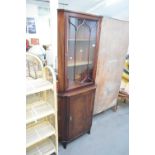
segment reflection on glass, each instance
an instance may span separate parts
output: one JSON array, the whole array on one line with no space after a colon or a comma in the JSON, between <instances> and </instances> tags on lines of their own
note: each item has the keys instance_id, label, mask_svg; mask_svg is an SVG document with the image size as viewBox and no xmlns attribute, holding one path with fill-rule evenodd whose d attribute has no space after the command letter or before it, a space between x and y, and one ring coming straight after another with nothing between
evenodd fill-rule
<instances>
[{"instance_id":1,"label":"reflection on glass","mask_svg":"<svg viewBox=\"0 0 155 155\"><path fill-rule=\"evenodd\" d=\"M68 45L68 64L67 62L68 68L67 67L68 75L68 87L70 88L75 87L84 83L88 83L93 81L92 77L93 69L93 65L94 55L96 44L96 37L97 21L92 20L82 19L71 17L70 17L68 23L69 21L69 26Z\"/></svg>"}]
</instances>

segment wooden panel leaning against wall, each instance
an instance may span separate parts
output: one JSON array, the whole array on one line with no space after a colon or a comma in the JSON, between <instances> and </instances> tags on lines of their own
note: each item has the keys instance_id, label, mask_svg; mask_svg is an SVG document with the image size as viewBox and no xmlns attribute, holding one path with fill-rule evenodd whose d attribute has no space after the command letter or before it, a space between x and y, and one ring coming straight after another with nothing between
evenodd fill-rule
<instances>
[{"instance_id":1,"label":"wooden panel leaning against wall","mask_svg":"<svg viewBox=\"0 0 155 155\"><path fill-rule=\"evenodd\" d=\"M97 114L103 111L116 105L117 101L118 94L121 82L121 77L125 60L125 57L128 49L129 35L129 27L128 29L129 23L125 21L116 20L111 18L106 18L104 17L102 21L101 32L99 48L98 60L97 64L96 81L95 81L97 85L94 107L94 114Z\"/></svg>"}]
</instances>

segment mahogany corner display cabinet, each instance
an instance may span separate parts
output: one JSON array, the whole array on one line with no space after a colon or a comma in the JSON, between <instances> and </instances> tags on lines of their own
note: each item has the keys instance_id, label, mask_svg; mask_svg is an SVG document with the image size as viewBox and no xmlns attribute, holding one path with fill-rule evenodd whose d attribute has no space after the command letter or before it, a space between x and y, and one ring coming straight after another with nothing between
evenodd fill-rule
<instances>
[{"instance_id":1,"label":"mahogany corner display cabinet","mask_svg":"<svg viewBox=\"0 0 155 155\"><path fill-rule=\"evenodd\" d=\"M65 148L69 142L86 133L90 133L92 122L93 111L94 105L95 92L96 88L95 81L97 62L98 50L100 34L100 28L102 17L83 13L79 13L66 10L60 8L58 11L58 114L59 136L59 140Z\"/></svg>"}]
</instances>

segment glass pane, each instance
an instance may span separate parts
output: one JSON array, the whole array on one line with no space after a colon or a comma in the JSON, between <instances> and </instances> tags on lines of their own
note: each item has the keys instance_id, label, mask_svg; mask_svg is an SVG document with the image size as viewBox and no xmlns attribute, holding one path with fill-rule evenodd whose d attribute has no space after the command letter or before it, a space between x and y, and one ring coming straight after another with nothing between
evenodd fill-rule
<instances>
[{"instance_id":1,"label":"glass pane","mask_svg":"<svg viewBox=\"0 0 155 155\"><path fill-rule=\"evenodd\" d=\"M93 69L93 65L94 55L96 43L96 21L89 20L76 18L70 17L69 20L69 25L68 44L68 69L67 67L68 75L68 87L72 88L83 84L84 83L88 83L93 81L92 77Z\"/></svg>"},{"instance_id":2,"label":"glass pane","mask_svg":"<svg viewBox=\"0 0 155 155\"><path fill-rule=\"evenodd\" d=\"M90 60L89 63L89 67L90 73L92 76L93 68L93 64L95 51L96 45L96 40L97 26L97 22L95 21L89 21L91 20L87 21L87 24L90 26L91 30L90 45L89 60Z\"/></svg>"},{"instance_id":3,"label":"glass pane","mask_svg":"<svg viewBox=\"0 0 155 155\"><path fill-rule=\"evenodd\" d=\"M76 26L74 25L76 21L75 20L71 20L70 24L69 25L69 33L68 48L68 75L67 73L69 81L74 81L74 70L73 65L74 67L75 52L74 53L75 49L76 44L75 46L76 34Z\"/></svg>"}]
</instances>

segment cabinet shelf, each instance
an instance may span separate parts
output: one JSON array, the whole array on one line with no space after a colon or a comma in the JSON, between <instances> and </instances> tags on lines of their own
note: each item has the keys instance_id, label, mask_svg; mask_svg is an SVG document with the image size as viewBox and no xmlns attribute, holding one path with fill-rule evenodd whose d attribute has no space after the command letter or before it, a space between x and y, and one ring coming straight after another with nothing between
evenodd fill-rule
<instances>
[{"instance_id":1,"label":"cabinet shelf","mask_svg":"<svg viewBox=\"0 0 155 155\"><path fill-rule=\"evenodd\" d=\"M27 105L26 114L26 124L27 124L40 119L44 117L46 117L52 114L54 114L54 110L52 106L52 105L47 102L43 101L39 101L37 102L36 102L28 106Z\"/></svg>"},{"instance_id":2,"label":"cabinet shelf","mask_svg":"<svg viewBox=\"0 0 155 155\"><path fill-rule=\"evenodd\" d=\"M28 149L26 153L28 155L49 155L55 152L56 152L55 146L54 145L51 139L50 138L48 139L45 141L45 140L40 143L39 143L33 147Z\"/></svg>"},{"instance_id":3,"label":"cabinet shelf","mask_svg":"<svg viewBox=\"0 0 155 155\"><path fill-rule=\"evenodd\" d=\"M88 61L82 61L80 62L76 62L76 66L88 65ZM74 63L68 63L68 67L73 67L74 65ZM89 65L93 63L91 62L93 61L89 62Z\"/></svg>"},{"instance_id":4,"label":"cabinet shelf","mask_svg":"<svg viewBox=\"0 0 155 155\"><path fill-rule=\"evenodd\" d=\"M27 148L47 138L55 134L55 131L52 125L47 121L42 121L44 122L39 123L36 125L27 129L26 134L26 148Z\"/></svg>"},{"instance_id":5,"label":"cabinet shelf","mask_svg":"<svg viewBox=\"0 0 155 155\"><path fill-rule=\"evenodd\" d=\"M77 40L73 39L68 39L68 41L79 41L90 42L88 41L92 42L96 41L94 40L82 39L75 39Z\"/></svg>"},{"instance_id":6,"label":"cabinet shelf","mask_svg":"<svg viewBox=\"0 0 155 155\"><path fill-rule=\"evenodd\" d=\"M53 84L46 80L40 78L38 79L37 79L33 80L35 79L31 80L26 80L26 95L29 95L43 91L50 90L48 89L53 89Z\"/></svg>"}]
</instances>

